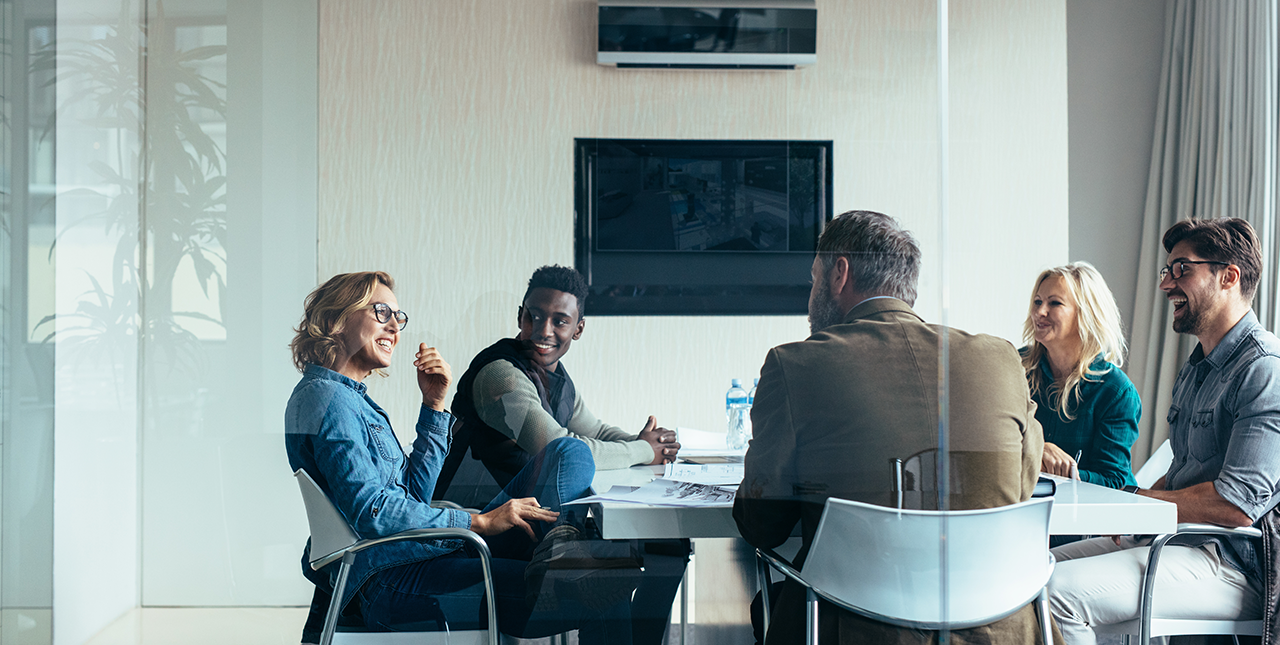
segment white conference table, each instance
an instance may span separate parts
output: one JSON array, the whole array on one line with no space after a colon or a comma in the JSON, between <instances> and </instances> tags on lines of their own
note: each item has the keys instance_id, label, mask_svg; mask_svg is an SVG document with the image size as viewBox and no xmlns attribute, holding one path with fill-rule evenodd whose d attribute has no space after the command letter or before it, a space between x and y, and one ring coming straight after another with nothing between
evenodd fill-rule
<instances>
[{"instance_id":1,"label":"white conference table","mask_svg":"<svg viewBox=\"0 0 1280 645\"><path fill-rule=\"evenodd\" d=\"M1171 533L1176 529L1177 513L1175 504L1079 481L1050 476L1058 482L1050 522L1050 533L1054 535L1110 535ZM732 538L740 537L730 506L696 507L654 506L621 502L604 502L596 506L597 521L604 539ZM597 471L592 484L596 491L605 491L614 485L640 486L661 475L660 466L638 466L627 469Z\"/></svg>"}]
</instances>

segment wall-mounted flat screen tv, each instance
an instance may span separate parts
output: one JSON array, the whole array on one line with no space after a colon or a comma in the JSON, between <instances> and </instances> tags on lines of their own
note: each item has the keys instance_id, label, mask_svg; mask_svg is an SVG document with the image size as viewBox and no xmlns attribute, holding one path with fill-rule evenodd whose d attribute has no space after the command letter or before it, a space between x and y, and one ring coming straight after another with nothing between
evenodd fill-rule
<instances>
[{"instance_id":1,"label":"wall-mounted flat screen tv","mask_svg":"<svg viewBox=\"0 0 1280 645\"><path fill-rule=\"evenodd\" d=\"M591 285L586 310L590 315L804 315L807 311L811 267L819 235L832 216L832 141L809 141L575 139L576 267Z\"/></svg>"}]
</instances>

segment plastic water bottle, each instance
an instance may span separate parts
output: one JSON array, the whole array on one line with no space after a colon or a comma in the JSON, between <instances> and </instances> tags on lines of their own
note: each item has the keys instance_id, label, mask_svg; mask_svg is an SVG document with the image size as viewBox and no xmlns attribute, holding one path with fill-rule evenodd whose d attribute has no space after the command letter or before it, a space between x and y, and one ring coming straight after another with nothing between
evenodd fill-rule
<instances>
[{"instance_id":1,"label":"plastic water bottle","mask_svg":"<svg viewBox=\"0 0 1280 645\"><path fill-rule=\"evenodd\" d=\"M740 379L732 379L731 386L726 395L726 406L728 423L726 437L726 445L731 450L742 450L747 444L750 431L750 419L749 415L750 403L747 391L743 389Z\"/></svg>"}]
</instances>

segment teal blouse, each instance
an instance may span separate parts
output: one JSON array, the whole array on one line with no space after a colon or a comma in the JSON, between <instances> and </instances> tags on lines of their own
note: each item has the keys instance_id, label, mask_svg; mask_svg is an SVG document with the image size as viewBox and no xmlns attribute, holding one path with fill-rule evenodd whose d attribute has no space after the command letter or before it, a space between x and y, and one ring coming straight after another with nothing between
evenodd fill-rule
<instances>
[{"instance_id":1,"label":"teal blouse","mask_svg":"<svg viewBox=\"0 0 1280 645\"><path fill-rule=\"evenodd\" d=\"M1132 471L1130 450L1138 435L1138 422L1141 416L1141 400L1133 384L1119 368L1099 357L1089 367L1094 371L1110 369L1105 373L1080 382L1078 403L1069 408L1074 415L1072 421L1066 421L1049 405L1048 385L1031 394L1037 405L1035 417L1042 427L1045 441L1055 444L1073 458L1078 453L1082 454L1078 462L1080 479L1092 483L1117 489L1129 485L1136 485ZM1041 358L1042 383L1053 384L1053 378L1047 356Z\"/></svg>"}]
</instances>

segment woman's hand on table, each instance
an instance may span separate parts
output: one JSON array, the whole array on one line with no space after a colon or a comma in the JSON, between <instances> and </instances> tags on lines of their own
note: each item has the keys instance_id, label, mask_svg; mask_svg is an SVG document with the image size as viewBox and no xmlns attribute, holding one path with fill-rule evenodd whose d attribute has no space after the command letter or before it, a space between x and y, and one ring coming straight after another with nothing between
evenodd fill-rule
<instances>
[{"instance_id":1,"label":"woman's hand on table","mask_svg":"<svg viewBox=\"0 0 1280 645\"><path fill-rule=\"evenodd\" d=\"M1079 479L1077 461L1053 443L1045 442L1042 457L1042 472L1075 479Z\"/></svg>"},{"instance_id":2,"label":"woman's hand on table","mask_svg":"<svg viewBox=\"0 0 1280 645\"><path fill-rule=\"evenodd\" d=\"M560 513L541 507L535 498L511 499L502 505L488 512L471 516L471 530L477 534L489 536L499 534L513 528L522 528L531 539L536 540L536 536L529 522L534 521L554 522Z\"/></svg>"},{"instance_id":3,"label":"woman's hand on table","mask_svg":"<svg viewBox=\"0 0 1280 645\"><path fill-rule=\"evenodd\" d=\"M429 347L424 343L420 343L418 351L415 355L414 365L417 371L417 379L418 385L423 395L423 404L437 411L444 411L444 399L452 379L451 368L448 363L444 361L437 349L433 347Z\"/></svg>"},{"instance_id":4,"label":"woman's hand on table","mask_svg":"<svg viewBox=\"0 0 1280 645\"><path fill-rule=\"evenodd\" d=\"M680 446L676 432L668 429L657 427L655 416L650 416L644 428L638 435L638 439L648 442L654 453L654 459L648 465L662 465L676 460Z\"/></svg>"}]
</instances>

